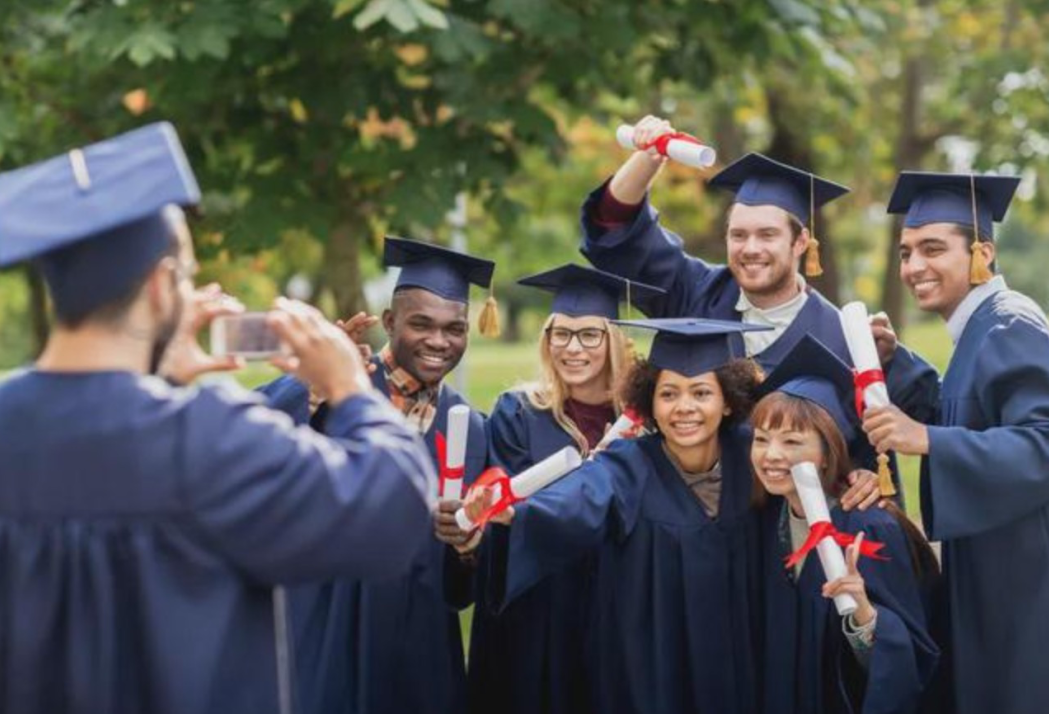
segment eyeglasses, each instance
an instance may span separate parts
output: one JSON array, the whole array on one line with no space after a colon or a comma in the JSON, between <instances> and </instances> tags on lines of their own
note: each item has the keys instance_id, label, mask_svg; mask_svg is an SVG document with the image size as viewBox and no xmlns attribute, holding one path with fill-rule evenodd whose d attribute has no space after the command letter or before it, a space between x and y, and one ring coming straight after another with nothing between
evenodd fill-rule
<instances>
[{"instance_id":1,"label":"eyeglasses","mask_svg":"<svg viewBox=\"0 0 1049 714\"><path fill-rule=\"evenodd\" d=\"M585 328L578 330L572 330L561 327L548 327L547 332L549 344L554 347L567 347L575 337L583 348L590 349L600 347L603 343L606 333L606 329L596 328Z\"/></svg>"}]
</instances>

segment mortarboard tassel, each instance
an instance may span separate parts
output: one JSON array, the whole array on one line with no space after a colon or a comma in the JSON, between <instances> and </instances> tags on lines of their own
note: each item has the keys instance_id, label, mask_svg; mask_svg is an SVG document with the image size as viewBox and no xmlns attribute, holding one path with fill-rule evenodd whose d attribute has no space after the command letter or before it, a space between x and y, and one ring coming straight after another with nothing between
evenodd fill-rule
<instances>
[{"instance_id":1,"label":"mortarboard tassel","mask_svg":"<svg viewBox=\"0 0 1049 714\"><path fill-rule=\"evenodd\" d=\"M819 242L810 232L810 237L806 252L804 269L806 277L820 277L823 273L819 253Z\"/></svg>"},{"instance_id":2,"label":"mortarboard tassel","mask_svg":"<svg viewBox=\"0 0 1049 714\"><path fill-rule=\"evenodd\" d=\"M501 335L501 331L499 319L498 304L494 296L494 289L490 291L478 320L478 326L481 334L486 337L492 338L496 338Z\"/></svg>"},{"instance_id":3,"label":"mortarboard tassel","mask_svg":"<svg viewBox=\"0 0 1049 714\"><path fill-rule=\"evenodd\" d=\"M980 247L980 239L975 192L975 177L970 175L974 238L971 247L970 277L969 281L971 285L981 285L990 281L993 277L985 256Z\"/></svg>"},{"instance_id":4,"label":"mortarboard tassel","mask_svg":"<svg viewBox=\"0 0 1049 714\"><path fill-rule=\"evenodd\" d=\"M897 491L891 477L891 472L889 468L889 458L887 454L879 454L877 457L878 466L877 471L879 482L879 490L882 498L896 496Z\"/></svg>"},{"instance_id":5,"label":"mortarboard tassel","mask_svg":"<svg viewBox=\"0 0 1049 714\"><path fill-rule=\"evenodd\" d=\"M814 185L814 176L810 173L810 207L809 228L810 232L809 241L806 250L804 270L806 277L818 277L822 275L823 271L819 254L819 242L816 237L814 228L815 216Z\"/></svg>"}]
</instances>

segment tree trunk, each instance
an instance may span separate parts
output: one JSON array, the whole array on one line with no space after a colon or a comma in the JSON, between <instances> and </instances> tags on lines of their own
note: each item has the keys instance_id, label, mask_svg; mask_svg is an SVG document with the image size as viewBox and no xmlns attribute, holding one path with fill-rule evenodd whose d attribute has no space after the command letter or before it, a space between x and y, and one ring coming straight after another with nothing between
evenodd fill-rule
<instances>
[{"instance_id":1,"label":"tree trunk","mask_svg":"<svg viewBox=\"0 0 1049 714\"><path fill-rule=\"evenodd\" d=\"M43 280L38 270L34 267L28 266L25 273L29 295L29 316L31 332L33 340L32 345L34 359L42 352L47 340L50 327L48 313L46 288Z\"/></svg>"},{"instance_id":2,"label":"tree trunk","mask_svg":"<svg viewBox=\"0 0 1049 714\"><path fill-rule=\"evenodd\" d=\"M324 281L331 290L335 303L336 313L334 317L346 318L368 308L364 294L360 266L360 244L368 221L356 211L351 210L344 213L338 224L334 227L325 246L324 265Z\"/></svg>"},{"instance_id":3,"label":"tree trunk","mask_svg":"<svg viewBox=\"0 0 1049 714\"><path fill-rule=\"evenodd\" d=\"M921 56L911 56L906 59L902 74L903 90L900 119L900 131L896 142L894 162L897 173L903 170L921 167L925 151L919 129L924 68L924 62ZM883 277L882 308L888 315L897 331L903 330L905 322L905 315L903 309L903 285L899 278L899 252L897 243L902 227L902 218L896 215L891 222L886 244L885 272Z\"/></svg>"}]
</instances>

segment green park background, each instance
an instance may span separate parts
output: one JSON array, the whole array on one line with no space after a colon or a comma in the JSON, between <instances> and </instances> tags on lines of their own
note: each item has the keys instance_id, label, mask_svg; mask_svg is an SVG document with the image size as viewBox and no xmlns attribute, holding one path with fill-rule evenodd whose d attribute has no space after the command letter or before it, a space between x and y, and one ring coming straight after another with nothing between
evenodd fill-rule
<instances>
[{"instance_id":1,"label":"green park background","mask_svg":"<svg viewBox=\"0 0 1049 714\"><path fill-rule=\"evenodd\" d=\"M192 223L204 281L217 280L252 309L264 309L282 292L314 302L333 318L382 307L389 294L379 259L384 234L396 234L460 247L497 261L495 292L501 306L504 336L499 343L474 337L461 382L476 405L488 409L497 393L536 372L534 341L546 306L543 296L514 285L516 277L581 257L577 252L579 204L628 154L614 143L615 125L654 112L717 147L720 164L705 172L670 164L653 191L652 201L692 253L717 262L724 256L723 224L729 197L707 190L706 181L721 165L756 150L848 185L853 192L820 211L816 225L826 273L813 284L838 304L857 299L889 313L908 342L942 368L951 345L941 324L917 313L897 278L896 222L884 213L896 174L905 169L1014 173L1023 176L1017 199L998 231L999 265L1011 285L1049 305L1047 183L1041 179L1049 162L1048 0L210 0L3 0L0 4L0 170L11 169L152 121L175 123L205 194ZM32 361L49 329L46 291L32 265L0 270L0 371ZM268 375L256 369L243 376L249 385Z\"/></svg>"}]
</instances>

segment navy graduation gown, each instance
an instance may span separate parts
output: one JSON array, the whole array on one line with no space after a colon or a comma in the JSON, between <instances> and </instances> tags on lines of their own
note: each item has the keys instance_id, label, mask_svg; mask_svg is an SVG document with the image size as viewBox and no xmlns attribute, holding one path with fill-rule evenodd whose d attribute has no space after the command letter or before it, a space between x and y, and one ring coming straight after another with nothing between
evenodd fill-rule
<instances>
[{"instance_id":1,"label":"navy graduation gown","mask_svg":"<svg viewBox=\"0 0 1049 714\"><path fill-rule=\"evenodd\" d=\"M900 714L918 711L921 698L934 672L940 652L927 631L920 583L914 571L905 533L892 515L881 509L847 513L836 507L831 510L831 520L840 532L851 533L866 532L870 539L886 544L881 553L890 559L883 562L862 557L859 567L871 602L878 611L875 637L867 671L860 667L842 631L842 620L831 601L820 594L826 577L816 551L809 553L798 578L783 565L791 547L785 501L773 496L761 511L764 585L763 711L769 714L837 714L841 713Z\"/></svg>"},{"instance_id":2,"label":"navy graduation gown","mask_svg":"<svg viewBox=\"0 0 1049 714\"><path fill-rule=\"evenodd\" d=\"M963 714L992 711L1007 714L1033 714L1049 711L1049 684L1043 654L1049 638L1049 329L1041 309L1025 296L1009 290L991 296L977 308L961 335L943 381L939 426L929 426L929 455L923 458L921 485L924 524L933 539L941 540L950 624L954 688L957 710Z\"/></svg>"},{"instance_id":3,"label":"navy graduation gown","mask_svg":"<svg viewBox=\"0 0 1049 714\"><path fill-rule=\"evenodd\" d=\"M402 712L445 714L461 712L465 705L465 665L458 611L472 602L474 576L470 567L462 563L454 550L437 540L431 533L408 575L379 581L359 582L347 579L293 590L290 597L295 630L300 699L307 714L353 713L360 714L398 714ZM465 482L470 483L483 471L487 461L484 417L472 410L467 445ZM447 410L466 401L448 385L442 386L434 422L424 438L434 465L436 461L436 432L447 433ZM281 409L300 414L308 394L300 382L297 389L285 379L271 384L264 389ZM377 370L371 375L374 386L388 395L384 367L376 357ZM326 408L323 404L311 421L315 428L326 429Z\"/></svg>"},{"instance_id":4,"label":"navy graduation gown","mask_svg":"<svg viewBox=\"0 0 1049 714\"><path fill-rule=\"evenodd\" d=\"M505 574L507 528L493 526L486 534L479 551L476 599L472 626L468 678L468 711L477 714L583 714L588 710L584 666L584 642L589 605L587 597L592 562L586 557L538 583L499 612L497 589ZM521 392L506 392L499 397L488 422L490 463L504 468L509 474L517 474L565 447L577 445L570 435L554 420L551 412L534 409Z\"/></svg>"},{"instance_id":5,"label":"navy graduation gown","mask_svg":"<svg viewBox=\"0 0 1049 714\"><path fill-rule=\"evenodd\" d=\"M643 712L652 714L731 713L755 712L754 632L757 533L750 508L749 435L743 428L722 434L723 487L718 518L711 520L665 454L659 434L615 443L595 459L518 506L509 537L509 559L503 597L510 603L543 579L592 551L596 553L596 571L590 597L592 614L587 656L594 710L607 714Z\"/></svg>"},{"instance_id":6,"label":"navy graduation gown","mask_svg":"<svg viewBox=\"0 0 1049 714\"><path fill-rule=\"evenodd\" d=\"M608 230L594 223L591 216L608 183L591 193L582 207L583 253L598 268L640 282L662 288L667 293L640 307L652 317L693 317L739 321L742 315L734 309L740 295L740 287L727 266L711 264L686 254L681 238L660 224L658 214L646 197L633 223ZM753 358L767 373L775 368L805 334L812 335L848 364L852 363L840 322L839 310L813 288L807 288L808 299L788 328L768 347ZM938 378L932 366L901 345L890 364L885 367L886 384L892 401L906 413L919 420L926 420L935 408ZM860 461L868 468L876 470L875 453L868 448ZM737 354L744 354L743 336L735 335L731 337ZM893 468L893 478L902 497L897 468Z\"/></svg>"},{"instance_id":7,"label":"navy graduation gown","mask_svg":"<svg viewBox=\"0 0 1049 714\"><path fill-rule=\"evenodd\" d=\"M0 386L0 711L22 714L93 713L278 712L278 682L274 614L273 585L337 576L388 577L406 570L430 528L426 495L433 474L418 439L390 407L367 395L350 398L331 410L328 440L293 426L288 418L256 403L240 388L175 389L158 379L124 372L60 373L26 371Z\"/></svg>"}]
</instances>

